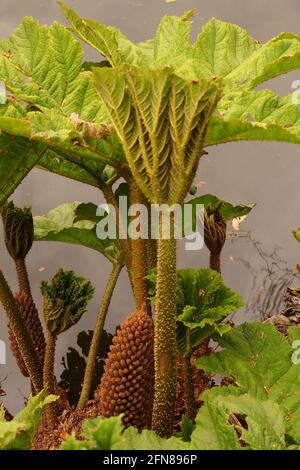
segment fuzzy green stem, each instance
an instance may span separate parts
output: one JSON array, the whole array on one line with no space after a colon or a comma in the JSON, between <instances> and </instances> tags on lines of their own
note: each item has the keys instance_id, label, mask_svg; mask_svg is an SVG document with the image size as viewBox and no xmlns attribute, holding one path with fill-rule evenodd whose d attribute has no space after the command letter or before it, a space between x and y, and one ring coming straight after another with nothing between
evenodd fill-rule
<instances>
[{"instance_id":1,"label":"fuzzy green stem","mask_svg":"<svg viewBox=\"0 0 300 470\"><path fill-rule=\"evenodd\" d=\"M148 270L150 270L157 267L157 240L151 236L151 226L152 222L151 211L151 205L149 204L147 205L148 211L148 230L147 251L147 258Z\"/></svg>"},{"instance_id":2,"label":"fuzzy green stem","mask_svg":"<svg viewBox=\"0 0 300 470\"><path fill-rule=\"evenodd\" d=\"M210 251L210 262L209 264L210 268L216 271L221 274L221 251Z\"/></svg>"},{"instance_id":3,"label":"fuzzy green stem","mask_svg":"<svg viewBox=\"0 0 300 470\"><path fill-rule=\"evenodd\" d=\"M18 344L20 350L36 392L40 392L43 387L42 376L43 378L42 367L33 343L31 336L28 331L24 319L20 313L14 297L8 284L1 270L0 271L0 301L2 304L7 315L8 321L12 329Z\"/></svg>"},{"instance_id":4,"label":"fuzzy green stem","mask_svg":"<svg viewBox=\"0 0 300 470\"><path fill-rule=\"evenodd\" d=\"M187 327L186 332L186 351L183 358L183 366L184 386L186 413L187 417L194 421L197 413L197 409L195 401L195 393L193 380L192 375L191 359L192 353L191 336L191 332Z\"/></svg>"},{"instance_id":5,"label":"fuzzy green stem","mask_svg":"<svg viewBox=\"0 0 300 470\"><path fill-rule=\"evenodd\" d=\"M19 290L24 292L30 296L31 296L31 288L28 274L25 259L18 258L15 261L16 270L18 279L19 286Z\"/></svg>"},{"instance_id":6,"label":"fuzzy green stem","mask_svg":"<svg viewBox=\"0 0 300 470\"><path fill-rule=\"evenodd\" d=\"M81 394L77 407L77 409L81 409L85 407L88 400L91 394L92 390L91 391L97 361L97 357L103 333L106 317L113 293L123 265L117 264L114 266L106 287L99 311L90 348L88 357Z\"/></svg>"},{"instance_id":7,"label":"fuzzy green stem","mask_svg":"<svg viewBox=\"0 0 300 470\"><path fill-rule=\"evenodd\" d=\"M161 437L168 437L172 435L173 431L173 421L176 396L176 351L177 347L176 338L176 241L174 238L174 213L171 217L171 237L168 239L163 239L162 234L162 214L160 214L160 237L158 243L157 287L155 326L155 340L154 344L155 352L155 394L152 421L152 429L158 433Z\"/></svg>"},{"instance_id":8,"label":"fuzzy green stem","mask_svg":"<svg viewBox=\"0 0 300 470\"><path fill-rule=\"evenodd\" d=\"M148 298L149 294L148 287L148 282L146 278L148 273L147 254L147 240L139 239L133 241L132 246L132 266L134 289L134 295L137 309L142 308L146 304L148 313L150 305Z\"/></svg>"},{"instance_id":9,"label":"fuzzy green stem","mask_svg":"<svg viewBox=\"0 0 300 470\"><path fill-rule=\"evenodd\" d=\"M55 388L56 384L54 372L55 355L56 339L56 335L48 331L45 356L43 376L44 386L48 394L46 395L55 394ZM46 410L47 422L49 429L52 429L56 426L58 417L58 407L56 402L55 402L48 405Z\"/></svg>"}]
</instances>

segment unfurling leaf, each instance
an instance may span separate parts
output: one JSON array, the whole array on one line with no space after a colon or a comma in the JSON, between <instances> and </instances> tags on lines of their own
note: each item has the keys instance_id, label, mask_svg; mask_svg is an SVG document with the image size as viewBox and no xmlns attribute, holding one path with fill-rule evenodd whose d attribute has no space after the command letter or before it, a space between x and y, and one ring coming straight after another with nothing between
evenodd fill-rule
<instances>
[{"instance_id":1,"label":"unfurling leaf","mask_svg":"<svg viewBox=\"0 0 300 470\"><path fill-rule=\"evenodd\" d=\"M70 271L67 272L60 269L50 283L43 281L41 284L41 289L44 299L44 308L43 310L45 323L47 328L52 334L57 335L65 331L78 322L83 314L86 310L88 302L93 297L94 289L90 282L81 277L76 276L74 272Z\"/></svg>"}]
</instances>

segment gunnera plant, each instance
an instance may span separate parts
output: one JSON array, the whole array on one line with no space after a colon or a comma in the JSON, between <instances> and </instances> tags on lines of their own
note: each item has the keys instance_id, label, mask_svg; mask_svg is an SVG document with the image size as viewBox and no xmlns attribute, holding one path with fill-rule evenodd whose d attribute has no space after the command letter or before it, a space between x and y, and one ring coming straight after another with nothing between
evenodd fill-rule
<instances>
[{"instance_id":1,"label":"gunnera plant","mask_svg":"<svg viewBox=\"0 0 300 470\"><path fill-rule=\"evenodd\" d=\"M153 353L154 331L152 319L143 307L142 309L136 311L125 320L121 325L113 339L108 356L105 363L105 370L98 388L96 392L96 398L99 403L100 411L100 415L104 417L117 416L122 413L124 426L134 426L140 429L151 427L154 385L154 370Z\"/></svg>"},{"instance_id":2,"label":"gunnera plant","mask_svg":"<svg viewBox=\"0 0 300 470\"><path fill-rule=\"evenodd\" d=\"M66 28L56 22L50 26L41 26L33 18L25 18L9 38L0 42L1 59L0 76L13 99L3 107L0 119L0 146L7 150L0 161L0 205L6 199L34 166L69 177L104 190L102 174L106 165L112 166L116 173L115 180L128 174L134 179L148 201L152 203L165 203L170 206L183 201L192 184L203 147L241 140L271 140L299 143L300 109L291 102L290 96L280 97L269 90L253 90L265 81L300 67L300 38L294 34L283 33L263 44L250 36L247 31L235 25L212 19L205 25L192 45L190 39L192 11L187 12L181 17L167 16L162 19L154 39L134 45L119 29L82 18L60 2L62 9L72 27ZM171 435L176 385L175 335L176 331L175 310L176 259L175 242L171 237L158 239L158 299L156 307L155 336L155 395L153 426L161 435ZM95 49L106 61L103 68L84 63L82 46L71 34L76 35ZM103 139L103 126L111 130Z\"/></svg>"},{"instance_id":3,"label":"gunnera plant","mask_svg":"<svg viewBox=\"0 0 300 470\"><path fill-rule=\"evenodd\" d=\"M86 310L88 302L93 297L94 289L90 282L81 277L76 276L73 271L65 271L61 268L49 284L45 281L41 283L41 289L44 300L43 314L47 332L47 339L43 378L44 384L48 394L55 394L56 382L54 371L55 348L57 336L64 332L78 322L83 314ZM58 413L57 403L52 403L47 409L47 422L50 429L54 427L57 421Z\"/></svg>"}]
</instances>

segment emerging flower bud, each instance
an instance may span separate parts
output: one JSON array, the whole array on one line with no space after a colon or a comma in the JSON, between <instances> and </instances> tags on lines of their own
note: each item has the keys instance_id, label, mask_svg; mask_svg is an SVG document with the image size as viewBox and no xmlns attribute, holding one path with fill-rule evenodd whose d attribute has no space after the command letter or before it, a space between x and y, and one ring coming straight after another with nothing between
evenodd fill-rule
<instances>
[{"instance_id":1,"label":"emerging flower bud","mask_svg":"<svg viewBox=\"0 0 300 470\"><path fill-rule=\"evenodd\" d=\"M19 259L25 259L32 246L34 238L34 229L32 213L30 207L19 208L15 206L13 202L8 202L3 207L1 211L2 221L3 219L4 234L4 238L7 249L10 255L15 261Z\"/></svg>"}]
</instances>

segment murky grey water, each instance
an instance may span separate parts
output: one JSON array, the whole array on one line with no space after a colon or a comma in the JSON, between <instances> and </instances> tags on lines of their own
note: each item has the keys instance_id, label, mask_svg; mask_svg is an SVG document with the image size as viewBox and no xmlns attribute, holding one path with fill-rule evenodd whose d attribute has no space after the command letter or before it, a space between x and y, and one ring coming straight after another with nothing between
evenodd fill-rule
<instances>
[{"instance_id":1,"label":"murky grey water","mask_svg":"<svg viewBox=\"0 0 300 470\"><path fill-rule=\"evenodd\" d=\"M300 245L294 240L291 231L300 225L300 193L299 189L300 153L298 146L270 143L238 143L210 149L208 156L201 160L197 180L206 182L201 191L214 194L234 203L256 202L257 206L241 227L241 236L227 243L224 251L223 272L226 283L247 298L256 299L264 293L262 284L272 277L277 288L292 279L286 269L293 269L300 260ZM194 25L194 33L212 16L239 24L249 30L252 35L263 42L282 31L290 31L300 34L300 0L254 0L247 2L236 0L178 0L172 4L161 0L85 0L68 0L67 4L86 17L92 17L104 23L117 25L133 40L142 40L152 36L162 14L181 14L184 10L195 8L197 13ZM87 249L52 243L36 243L28 259L28 264L36 299L40 306L39 281L52 277L60 266L71 269L91 279L98 291L85 318L68 333L64 334L58 341L57 354L57 373L60 369L60 359L70 345L76 344L77 333L83 329L93 328L97 309L110 268L106 259ZM35 169L17 190L14 196L15 203L32 205L34 214L42 214L62 203L75 200L101 202L101 194L95 189ZM3 39L15 28L24 15L31 15L48 24L56 20L65 22L54 0L41 1L37 0L0 0L0 35ZM22 406L24 396L28 395L28 385L18 372L11 354L7 351L7 366L0 365L0 381L6 377L3 387L9 394L3 399L8 408L14 412ZM111 331L133 309L133 302L125 271L123 272L111 304L107 326ZM207 265L208 256L205 248L198 254L181 250L179 254L179 267L198 267ZM267 84L281 94L290 93L292 80L300 79L300 70ZM1 264L12 286L16 289L15 272L0 240ZM259 307L251 307L237 316L239 320L260 317ZM1 308L0 339L6 339L6 322ZM86 48L87 56L90 60L96 59L96 53ZM45 272L39 272L39 267L45 267ZM273 264L269 257L274 251ZM255 240L262 244L256 246ZM251 241L247 232L251 232ZM274 271L273 276L268 270Z\"/></svg>"}]
</instances>

